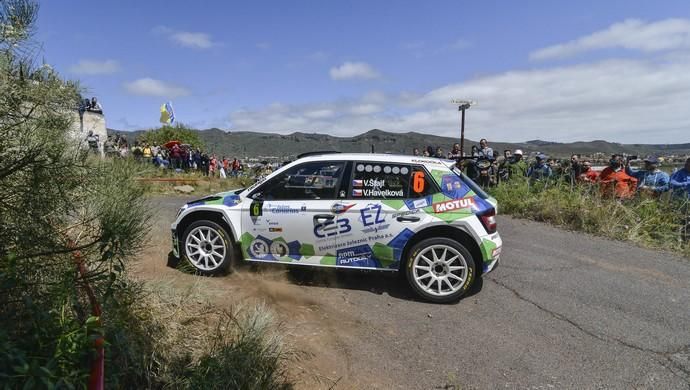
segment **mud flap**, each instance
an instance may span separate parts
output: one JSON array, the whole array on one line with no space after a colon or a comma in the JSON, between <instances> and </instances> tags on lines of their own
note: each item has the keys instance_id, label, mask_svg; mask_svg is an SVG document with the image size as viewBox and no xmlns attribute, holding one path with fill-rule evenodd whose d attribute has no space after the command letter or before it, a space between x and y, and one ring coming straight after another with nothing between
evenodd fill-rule
<instances>
[{"instance_id":1,"label":"mud flap","mask_svg":"<svg viewBox=\"0 0 690 390\"><path fill-rule=\"evenodd\" d=\"M177 268L178 264L179 264L180 260L179 258L175 256L173 251L170 251L168 255L167 264L168 267L173 268Z\"/></svg>"}]
</instances>

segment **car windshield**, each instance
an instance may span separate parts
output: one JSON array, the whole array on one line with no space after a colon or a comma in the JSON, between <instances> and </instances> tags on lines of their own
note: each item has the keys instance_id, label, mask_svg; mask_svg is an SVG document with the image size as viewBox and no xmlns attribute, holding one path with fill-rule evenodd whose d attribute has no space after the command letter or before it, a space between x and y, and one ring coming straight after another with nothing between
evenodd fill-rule
<instances>
[{"instance_id":1,"label":"car windshield","mask_svg":"<svg viewBox=\"0 0 690 390\"><path fill-rule=\"evenodd\" d=\"M463 182L467 184L467 186L479 196L483 199L486 199L490 198L490 195L486 193L483 189L467 176L458 168L453 165L452 170L455 174L461 178Z\"/></svg>"}]
</instances>

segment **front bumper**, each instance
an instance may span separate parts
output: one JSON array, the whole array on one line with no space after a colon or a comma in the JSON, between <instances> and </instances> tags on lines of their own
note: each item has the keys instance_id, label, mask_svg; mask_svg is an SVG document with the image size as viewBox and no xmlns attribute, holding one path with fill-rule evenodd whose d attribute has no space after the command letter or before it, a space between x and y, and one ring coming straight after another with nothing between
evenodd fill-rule
<instances>
[{"instance_id":1,"label":"front bumper","mask_svg":"<svg viewBox=\"0 0 690 390\"><path fill-rule=\"evenodd\" d=\"M174 256L179 258L180 254L179 249L179 241L178 236L175 229L171 229L172 247L172 252Z\"/></svg>"}]
</instances>

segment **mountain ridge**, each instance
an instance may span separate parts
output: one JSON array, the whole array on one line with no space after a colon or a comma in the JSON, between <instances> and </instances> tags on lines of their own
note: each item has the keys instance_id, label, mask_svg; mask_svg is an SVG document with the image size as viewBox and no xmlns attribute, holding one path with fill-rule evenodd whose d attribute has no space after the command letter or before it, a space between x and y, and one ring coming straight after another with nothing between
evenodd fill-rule
<instances>
[{"instance_id":1,"label":"mountain ridge","mask_svg":"<svg viewBox=\"0 0 690 390\"><path fill-rule=\"evenodd\" d=\"M355 136L334 136L322 133L296 131L289 134L268 133L252 131L227 131L217 128L194 130L205 144L207 152L232 157L246 157L271 156L286 159L308 151L321 150L333 150L345 152L371 152L372 144L376 152L411 154L414 147L421 150L428 145L434 147L441 146L446 154L455 142L459 142L458 138L446 137L412 131L404 133L394 133L375 128ZM555 157L567 157L574 153L590 155L596 153L612 154L620 153L644 155L651 154L663 154L686 155L690 154L690 143L676 144L622 144L603 140L579 141L568 143L540 140L531 140L523 142L503 142L489 140L489 146L502 153L504 149L522 149L525 153L540 152ZM109 135L116 132L127 135L128 140L133 141L146 130L126 131L108 129ZM478 141L465 139L465 149L468 153L472 145L478 145Z\"/></svg>"}]
</instances>

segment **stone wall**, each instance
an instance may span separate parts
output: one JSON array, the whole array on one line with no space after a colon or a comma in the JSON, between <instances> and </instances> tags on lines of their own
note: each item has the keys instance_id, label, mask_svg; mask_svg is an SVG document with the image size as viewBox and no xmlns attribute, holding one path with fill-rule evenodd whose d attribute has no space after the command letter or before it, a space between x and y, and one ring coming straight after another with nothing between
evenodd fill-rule
<instances>
[{"instance_id":1,"label":"stone wall","mask_svg":"<svg viewBox=\"0 0 690 390\"><path fill-rule=\"evenodd\" d=\"M79 115L76 111L72 113L73 119L70 131L70 135L81 147L86 148L88 147L85 140L88 135L89 131L93 131L94 134L98 135L100 140L99 146L99 150L102 156L103 154L103 143L107 138L106 124L104 115L91 112L84 112L83 117L81 121Z\"/></svg>"}]
</instances>

